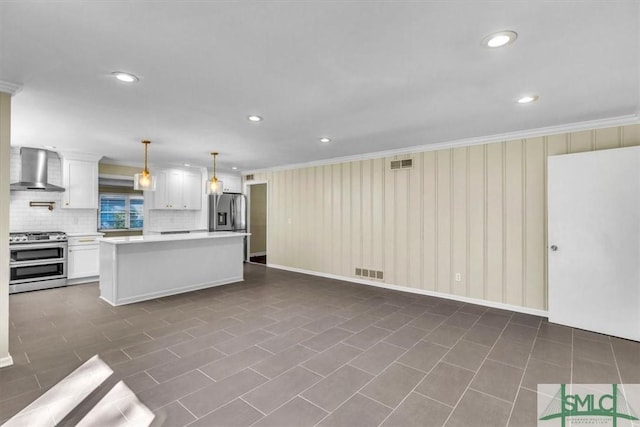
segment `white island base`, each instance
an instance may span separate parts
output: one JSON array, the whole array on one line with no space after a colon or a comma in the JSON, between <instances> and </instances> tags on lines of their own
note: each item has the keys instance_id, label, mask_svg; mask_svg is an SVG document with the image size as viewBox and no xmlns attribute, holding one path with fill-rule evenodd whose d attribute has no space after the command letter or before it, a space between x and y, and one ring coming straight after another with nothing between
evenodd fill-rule
<instances>
[{"instance_id":1,"label":"white island base","mask_svg":"<svg viewBox=\"0 0 640 427\"><path fill-rule=\"evenodd\" d=\"M137 302L191 291L216 286L243 281L244 237L246 233L219 232L215 233L197 233L180 235L142 236L102 239L100 243L100 298L115 306Z\"/></svg>"}]
</instances>

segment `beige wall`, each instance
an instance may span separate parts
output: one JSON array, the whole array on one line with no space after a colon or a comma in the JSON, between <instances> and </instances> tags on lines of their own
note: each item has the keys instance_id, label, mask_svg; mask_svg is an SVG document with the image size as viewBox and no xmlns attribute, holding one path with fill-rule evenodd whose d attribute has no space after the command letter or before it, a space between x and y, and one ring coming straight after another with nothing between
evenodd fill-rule
<instances>
[{"instance_id":1,"label":"beige wall","mask_svg":"<svg viewBox=\"0 0 640 427\"><path fill-rule=\"evenodd\" d=\"M268 243L269 263L323 273L352 277L357 267L384 271L386 284L434 291L546 311L546 157L550 155L640 145L640 125L634 125L424 152L397 158L412 157L415 165L409 170L390 171L388 163L396 157L255 174L255 179L269 181ZM456 272L461 274L461 282L454 281Z\"/></svg>"},{"instance_id":2,"label":"beige wall","mask_svg":"<svg viewBox=\"0 0 640 427\"><path fill-rule=\"evenodd\" d=\"M11 108L11 95L6 93L0 92L0 366L11 364L11 359L9 353L9 292L9 217L10 195L9 189L10 185L10 130Z\"/></svg>"},{"instance_id":3,"label":"beige wall","mask_svg":"<svg viewBox=\"0 0 640 427\"><path fill-rule=\"evenodd\" d=\"M250 240L250 254L266 252L267 248L267 240L266 236L267 228L267 184L254 184L249 186L250 196L250 231L251 235Z\"/></svg>"}]
</instances>

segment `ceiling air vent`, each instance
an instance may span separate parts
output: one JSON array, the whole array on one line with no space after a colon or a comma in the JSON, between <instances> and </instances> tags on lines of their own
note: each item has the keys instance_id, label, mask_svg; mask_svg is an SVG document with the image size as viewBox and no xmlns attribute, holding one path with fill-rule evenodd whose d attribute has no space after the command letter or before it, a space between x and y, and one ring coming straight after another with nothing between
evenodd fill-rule
<instances>
[{"instance_id":1,"label":"ceiling air vent","mask_svg":"<svg viewBox=\"0 0 640 427\"><path fill-rule=\"evenodd\" d=\"M390 169L392 170L396 170L412 168L412 159L405 159L401 160L394 160L390 162Z\"/></svg>"},{"instance_id":2,"label":"ceiling air vent","mask_svg":"<svg viewBox=\"0 0 640 427\"><path fill-rule=\"evenodd\" d=\"M252 174L247 175L245 176L245 180L248 181L254 180L254 175Z\"/></svg>"}]
</instances>

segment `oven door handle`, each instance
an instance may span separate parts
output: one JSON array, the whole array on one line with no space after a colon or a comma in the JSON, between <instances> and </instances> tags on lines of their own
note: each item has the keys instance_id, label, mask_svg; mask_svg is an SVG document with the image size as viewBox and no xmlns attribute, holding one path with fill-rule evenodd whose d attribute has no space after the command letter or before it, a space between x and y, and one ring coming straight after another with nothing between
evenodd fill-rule
<instances>
[{"instance_id":1,"label":"oven door handle","mask_svg":"<svg viewBox=\"0 0 640 427\"><path fill-rule=\"evenodd\" d=\"M67 258L49 258L47 259L36 260L20 261L11 261L9 264L10 268L19 267L39 266L44 265L65 263Z\"/></svg>"},{"instance_id":2,"label":"oven door handle","mask_svg":"<svg viewBox=\"0 0 640 427\"><path fill-rule=\"evenodd\" d=\"M10 245L9 247L10 251L19 250L39 249L58 248L67 248L67 242L58 242L54 243L52 242L50 243L38 243L26 244Z\"/></svg>"}]
</instances>

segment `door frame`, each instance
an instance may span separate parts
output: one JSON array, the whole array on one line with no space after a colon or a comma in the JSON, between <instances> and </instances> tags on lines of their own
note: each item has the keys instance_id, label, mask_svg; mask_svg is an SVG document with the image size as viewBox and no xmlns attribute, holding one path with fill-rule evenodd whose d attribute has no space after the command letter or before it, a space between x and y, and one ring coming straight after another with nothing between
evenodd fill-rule
<instances>
[{"instance_id":1,"label":"door frame","mask_svg":"<svg viewBox=\"0 0 640 427\"><path fill-rule=\"evenodd\" d=\"M269 222L269 184L267 180L252 180L244 183L244 193L246 197L247 201L247 234L251 228L251 192L249 187L254 185L266 184L266 211L267 233L265 245L265 254L268 254L268 244ZM247 238L247 249L246 262L254 264L263 265L265 264L252 263L250 260L251 254L250 250L251 246L251 237L250 234Z\"/></svg>"}]
</instances>

